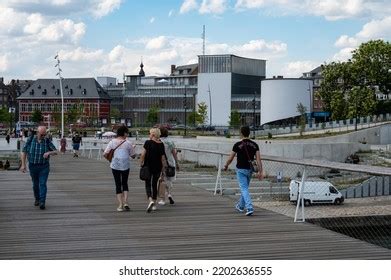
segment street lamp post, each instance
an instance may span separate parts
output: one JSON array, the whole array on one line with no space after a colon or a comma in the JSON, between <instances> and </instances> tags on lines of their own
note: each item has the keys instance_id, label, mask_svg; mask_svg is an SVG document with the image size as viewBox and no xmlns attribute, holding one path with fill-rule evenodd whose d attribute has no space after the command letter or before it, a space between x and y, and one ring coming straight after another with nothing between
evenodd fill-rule
<instances>
[{"instance_id":1,"label":"street lamp post","mask_svg":"<svg viewBox=\"0 0 391 280\"><path fill-rule=\"evenodd\" d=\"M211 116L209 117L210 121L210 127L212 127L212 104L211 95L210 86L208 83L209 102L210 111L209 115Z\"/></svg>"},{"instance_id":2,"label":"street lamp post","mask_svg":"<svg viewBox=\"0 0 391 280\"><path fill-rule=\"evenodd\" d=\"M56 75L60 76L59 77L60 86L61 102L61 138L65 137L64 136L64 100L62 82L62 78L61 73L62 71L60 67L60 61L58 53L55 57L56 61L57 59L57 64L54 66L58 68L58 71Z\"/></svg>"},{"instance_id":3,"label":"street lamp post","mask_svg":"<svg viewBox=\"0 0 391 280\"><path fill-rule=\"evenodd\" d=\"M184 89L184 97L183 104L185 112L184 119L184 123L185 127L184 136L187 136L187 89L185 84Z\"/></svg>"},{"instance_id":4,"label":"street lamp post","mask_svg":"<svg viewBox=\"0 0 391 280\"><path fill-rule=\"evenodd\" d=\"M255 133L256 117L256 111L255 113L256 105L256 91L254 91L253 104L253 139L255 139Z\"/></svg>"}]
</instances>

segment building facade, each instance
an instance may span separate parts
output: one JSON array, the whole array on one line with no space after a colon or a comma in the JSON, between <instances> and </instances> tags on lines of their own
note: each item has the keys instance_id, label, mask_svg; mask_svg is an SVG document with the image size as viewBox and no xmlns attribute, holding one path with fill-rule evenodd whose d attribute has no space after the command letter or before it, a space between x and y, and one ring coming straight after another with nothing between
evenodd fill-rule
<instances>
[{"instance_id":1,"label":"building facade","mask_svg":"<svg viewBox=\"0 0 391 280\"><path fill-rule=\"evenodd\" d=\"M94 78L71 78L62 80L64 103L64 113L68 118L71 114L76 117L76 121L83 122L90 125L97 124L107 124L110 113L110 98L105 91ZM17 98L19 106L19 121L31 121L32 115L34 111L39 111L43 114L45 124L49 126L60 122L59 117L61 114L61 93L59 79L38 79L25 91Z\"/></svg>"},{"instance_id":2,"label":"building facade","mask_svg":"<svg viewBox=\"0 0 391 280\"><path fill-rule=\"evenodd\" d=\"M196 64L177 66L171 65L171 74L168 76L145 76L142 65L139 75L125 75L125 85L124 106L123 110L124 118L134 126L144 126L151 125L148 121L148 114L152 108L158 109L158 118L157 123L172 123L193 125L188 123L189 116L194 112L196 105L195 103L197 91L197 83L198 65Z\"/></svg>"},{"instance_id":3,"label":"building facade","mask_svg":"<svg viewBox=\"0 0 391 280\"><path fill-rule=\"evenodd\" d=\"M260 107L261 87L260 89L261 80L266 77L266 61L264 60L245 58L229 54L225 55L199 55L199 67L197 97L197 103L204 102L207 104L209 109L208 116L210 124L220 126L228 126L232 110L240 112L242 124L255 124L256 126L260 124Z\"/></svg>"},{"instance_id":4,"label":"building facade","mask_svg":"<svg viewBox=\"0 0 391 280\"><path fill-rule=\"evenodd\" d=\"M311 113L313 94L312 90L313 82L311 79L277 78L279 79L266 79L261 82L261 89L262 93L261 98L261 125L276 122L284 122L284 120L293 118L298 116L301 114L296 110L299 103L303 104L307 109L307 113Z\"/></svg>"}]
</instances>

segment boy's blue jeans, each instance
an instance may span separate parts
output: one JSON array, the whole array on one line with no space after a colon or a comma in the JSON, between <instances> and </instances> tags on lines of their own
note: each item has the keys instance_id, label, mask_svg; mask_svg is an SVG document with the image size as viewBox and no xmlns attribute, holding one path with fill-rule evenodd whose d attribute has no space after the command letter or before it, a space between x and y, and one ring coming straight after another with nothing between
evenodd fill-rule
<instances>
[{"instance_id":1,"label":"boy's blue jeans","mask_svg":"<svg viewBox=\"0 0 391 280\"><path fill-rule=\"evenodd\" d=\"M236 172L237 178L241 192L241 195L237 205L240 209L247 209L247 211L253 211L253 206L251 198L249 191L249 187L252 174L252 171L249 169L236 169Z\"/></svg>"},{"instance_id":2,"label":"boy's blue jeans","mask_svg":"<svg viewBox=\"0 0 391 280\"><path fill-rule=\"evenodd\" d=\"M46 200L47 188L47 182L50 169L48 163L44 164L29 164L30 175L32 179L33 185L34 198L40 202L40 204L44 204Z\"/></svg>"}]
</instances>

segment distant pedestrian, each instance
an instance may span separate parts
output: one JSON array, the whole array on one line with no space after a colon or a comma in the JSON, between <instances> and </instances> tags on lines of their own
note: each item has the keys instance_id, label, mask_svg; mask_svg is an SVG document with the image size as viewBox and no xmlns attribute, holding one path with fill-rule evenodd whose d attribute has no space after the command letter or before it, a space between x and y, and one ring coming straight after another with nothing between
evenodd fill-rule
<instances>
[{"instance_id":1,"label":"distant pedestrian","mask_svg":"<svg viewBox=\"0 0 391 280\"><path fill-rule=\"evenodd\" d=\"M63 154L65 154L67 145L67 142L65 137L63 137L60 141L60 152Z\"/></svg>"},{"instance_id":2,"label":"distant pedestrian","mask_svg":"<svg viewBox=\"0 0 391 280\"><path fill-rule=\"evenodd\" d=\"M130 157L135 158L135 153L134 146L127 140L127 136L129 132L127 127L122 126L117 129L117 137L109 142L103 154L108 154L110 150L115 149L113 157L110 165L114 178L116 189L116 195L118 203L117 211L129 211L130 209L128 202L128 181L130 166Z\"/></svg>"},{"instance_id":3,"label":"distant pedestrian","mask_svg":"<svg viewBox=\"0 0 391 280\"><path fill-rule=\"evenodd\" d=\"M152 128L149 132L149 136L150 140L147 140L144 144L140 159L140 166L148 166L149 172L150 170L151 177L145 181L145 185L146 193L148 201L147 212L149 213L156 210L157 190L157 186L159 178L161 174L165 154L164 145L160 140L160 130L157 128Z\"/></svg>"},{"instance_id":4,"label":"distant pedestrian","mask_svg":"<svg viewBox=\"0 0 391 280\"><path fill-rule=\"evenodd\" d=\"M8 133L7 132L6 139L7 144L10 144L10 134Z\"/></svg>"},{"instance_id":5,"label":"distant pedestrian","mask_svg":"<svg viewBox=\"0 0 391 280\"><path fill-rule=\"evenodd\" d=\"M73 157L78 157L78 153L80 146L80 145L82 141L82 137L77 133L76 132L72 138L72 142L73 152L74 153Z\"/></svg>"},{"instance_id":6,"label":"distant pedestrian","mask_svg":"<svg viewBox=\"0 0 391 280\"><path fill-rule=\"evenodd\" d=\"M174 143L168 136L168 132L167 128L162 127L160 128L161 134L160 138L164 145L165 151L165 156L164 167L171 166L175 168L178 172L179 168L177 156L177 151ZM170 204L174 204L174 200L172 196L172 191L173 183L176 179L176 171L174 176L168 176L165 167L162 171L161 179L165 184L162 185L166 186L165 194L163 191L164 196L159 198L158 205L165 205L165 196L166 194Z\"/></svg>"},{"instance_id":7,"label":"distant pedestrian","mask_svg":"<svg viewBox=\"0 0 391 280\"><path fill-rule=\"evenodd\" d=\"M246 216L250 216L254 213L254 209L249 191L249 186L253 171L251 167L252 163L250 162L256 158L258 169L257 176L259 180L263 179L261 156L260 158L259 146L253 141L249 139L250 131L249 126L243 126L240 130L242 141L235 143L233 147L232 151L225 165L224 166L224 170L226 170L237 154L236 174L239 185L241 191L241 195L236 205L236 210L243 213L246 208Z\"/></svg>"},{"instance_id":8,"label":"distant pedestrian","mask_svg":"<svg viewBox=\"0 0 391 280\"><path fill-rule=\"evenodd\" d=\"M41 210L45 209L46 198L47 192L47 181L50 169L49 160L51 155L56 155L57 153L56 148L53 144L46 136L46 126L39 126L36 135L33 135L28 138L24 147L21 153L21 164L20 171L24 173L26 172L26 160L28 158L30 175L32 179L33 185L33 189L35 200L34 205L37 206L39 205Z\"/></svg>"}]
</instances>

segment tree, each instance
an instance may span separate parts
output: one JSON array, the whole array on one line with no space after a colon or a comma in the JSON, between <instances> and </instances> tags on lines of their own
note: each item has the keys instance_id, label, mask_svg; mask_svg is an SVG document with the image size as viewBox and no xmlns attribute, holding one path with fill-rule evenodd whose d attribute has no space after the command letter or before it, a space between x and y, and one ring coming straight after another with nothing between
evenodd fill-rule
<instances>
[{"instance_id":1,"label":"tree","mask_svg":"<svg viewBox=\"0 0 391 280\"><path fill-rule=\"evenodd\" d=\"M207 105L205 102L202 102L198 104L198 111L197 109L198 117L198 123L202 125L204 125L206 123L207 119L208 106Z\"/></svg>"},{"instance_id":2,"label":"tree","mask_svg":"<svg viewBox=\"0 0 391 280\"><path fill-rule=\"evenodd\" d=\"M9 123L11 119L11 113L9 113L7 108L3 108L1 109L0 110L0 122L5 123Z\"/></svg>"},{"instance_id":3,"label":"tree","mask_svg":"<svg viewBox=\"0 0 391 280\"><path fill-rule=\"evenodd\" d=\"M200 102L202 103L197 104L197 111L194 111L189 114L187 119L189 123L195 125L193 126L199 125L203 125L206 123L207 119L207 113L208 107L205 102Z\"/></svg>"},{"instance_id":4,"label":"tree","mask_svg":"<svg viewBox=\"0 0 391 280\"><path fill-rule=\"evenodd\" d=\"M110 109L110 118L115 119L119 119L121 117L121 113L119 109L114 107Z\"/></svg>"},{"instance_id":5,"label":"tree","mask_svg":"<svg viewBox=\"0 0 391 280\"><path fill-rule=\"evenodd\" d=\"M31 120L36 123L39 123L43 121L43 116L41 111L39 110L34 110L32 114Z\"/></svg>"},{"instance_id":6,"label":"tree","mask_svg":"<svg viewBox=\"0 0 391 280\"><path fill-rule=\"evenodd\" d=\"M230 116L229 125L234 128L238 128L239 127L241 122L241 118L240 113L236 110L232 110Z\"/></svg>"},{"instance_id":7,"label":"tree","mask_svg":"<svg viewBox=\"0 0 391 280\"><path fill-rule=\"evenodd\" d=\"M302 136L305 129L306 121L306 113L307 109L302 103L298 103L297 106L297 111L300 115L299 121L300 135L301 136Z\"/></svg>"},{"instance_id":8,"label":"tree","mask_svg":"<svg viewBox=\"0 0 391 280\"><path fill-rule=\"evenodd\" d=\"M53 113L50 115L52 115L52 119L57 125L61 125L61 109L59 105L57 104L55 104L53 109Z\"/></svg>"},{"instance_id":9,"label":"tree","mask_svg":"<svg viewBox=\"0 0 391 280\"><path fill-rule=\"evenodd\" d=\"M75 105L67 112L66 119L68 121L65 121L69 124L74 123L78 120L79 112L77 108L77 105Z\"/></svg>"},{"instance_id":10,"label":"tree","mask_svg":"<svg viewBox=\"0 0 391 280\"><path fill-rule=\"evenodd\" d=\"M188 123L193 124L195 126L199 123L200 117L198 113L199 112L194 111L190 113L187 118Z\"/></svg>"},{"instance_id":11,"label":"tree","mask_svg":"<svg viewBox=\"0 0 391 280\"><path fill-rule=\"evenodd\" d=\"M156 106L156 105L152 105L154 106L150 107L147 115L147 124L151 126L157 123L158 121L159 107Z\"/></svg>"},{"instance_id":12,"label":"tree","mask_svg":"<svg viewBox=\"0 0 391 280\"><path fill-rule=\"evenodd\" d=\"M373 40L362 44L352 52L352 58L346 62L334 62L322 66L322 70L323 80L319 92L319 94L325 105L325 110L332 112L332 119L343 119L347 117L353 117L369 115L375 113L377 102L374 96L377 90L387 95L391 93L391 44L382 40Z\"/></svg>"},{"instance_id":13,"label":"tree","mask_svg":"<svg viewBox=\"0 0 391 280\"><path fill-rule=\"evenodd\" d=\"M342 119L346 118L346 113L347 101L346 97L354 83L353 71L353 67L351 62L333 62L322 66L322 70L323 80L320 88L318 93L322 99L325 105L325 110L332 112L332 119Z\"/></svg>"},{"instance_id":14,"label":"tree","mask_svg":"<svg viewBox=\"0 0 391 280\"><path fill-rule=\"evenodd\" d=\"M360 47L352 52L352 61L356 66L360 81L360 85L374 89L378 87L381 93L389 95L391 92L391 44L382 40L372 40L360 45Z\"/></svg>"}]
</instances>

